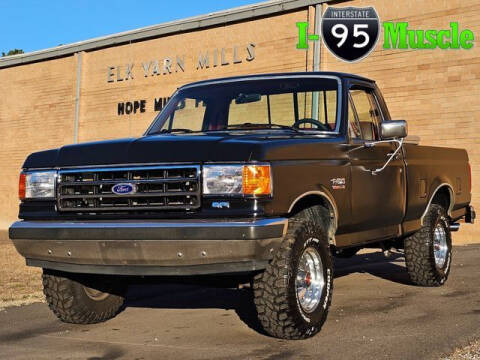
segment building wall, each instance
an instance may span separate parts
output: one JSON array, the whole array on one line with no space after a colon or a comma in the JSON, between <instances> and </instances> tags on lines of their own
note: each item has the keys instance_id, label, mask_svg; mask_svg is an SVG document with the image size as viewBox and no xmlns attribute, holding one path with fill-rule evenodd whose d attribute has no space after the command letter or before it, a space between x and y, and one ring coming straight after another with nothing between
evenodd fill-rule
<instances>
[{"instance_id":1,"label":"building wall","mask_svg":"<svg viewBox=\"0 0 480 360\"><path fill-rule=\"evenodd\" d=\"M86 65L82 80L83 84L81 95L79 141L86 141L127 136L139 136L145 131L155 115L153 107L155 98L170 96L178 86L189 82L212 78L244 74L283 71L303 71L307 69L306 54L300 54L296 51L295 22L307 20L307 10L290 14L218 27L110 48L86 54ZM146 111L141 113L117 116L117 103L123 101L132 101L146 99ZM123 78L126 64L133 64L134 79L118 82L107 83L107 70L109 66L119 67ZM197 68L199 53L204 55L209 52L209 68ZM163 59L168 56L173 62L172 73L162 74ZM255 59L250 61L245 60L250 56L246 47L254 43ZM177 56L184 58L184 71L175 66ZM151 75L155 60L159 61L160 75ZM241 63L233 63L233 48L237 46L237 58ZM221 65L221 49L225 49L225 59L228 65ZM150 64L147 78L142 65ZM217 51L217 66L214 66L214 55Z\"/></svg>"},{"instance_id":2,"label":"building wall","mask_svg":"<svg viewBox=\"0 0 480 360\"><path fill-rule=\"evenodd\" d=\"M371 78L376 80L383 93L393 119L404 119L408 121L409 134L421 136L421 144L454 147L467 149L472 169L473 205L480 209L480 44L476 38L475 46L469 50L386 50L382 48L383 38L381 37L375 51L358 63L350 64L337 60L322 46L321 69L351 72ZM335 6L369 6L374 5L380 17L380 21L409 21L409 29L448 29L450 21L458 21L461 29L471 29L478 38L480 31L480 2L476 0L451 1L443 0L415 1L361 0L342 2ZM462 227L460 234L465 241L478 241L480 233L478 225Z\"/></svg>"},{"instance_id":3,"label":"building wall","mask_svg":"<svg viewBox=\"0 0 480 360\"><path fill-rule=\"evenodd\" d=\"M73 142L73 116L75 104L75 94L76 58L71 57L4 69L0 69L0 132L1 136L0 147L0 230L7 228L10 222L16 219L18 211L18 183L19 171L27 155L32 152L55 147Z\"/></svg>"}]
</instances>

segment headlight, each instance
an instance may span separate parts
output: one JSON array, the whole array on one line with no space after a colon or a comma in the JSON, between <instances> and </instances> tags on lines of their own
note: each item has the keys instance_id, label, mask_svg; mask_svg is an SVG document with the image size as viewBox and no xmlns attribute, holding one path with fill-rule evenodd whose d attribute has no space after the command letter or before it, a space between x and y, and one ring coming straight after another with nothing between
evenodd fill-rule
<instances>
[{"instance_id":1,"label":"headlight","mask_svg":"<svg viewBox=\"0 0 480 360\"><path fill-rule=\"evenodd\" d=\"M19 198L23 200L24 199L35 198L55 198L55 189L56 171L39 171L35 172L24 173L20 174L19 189Z\"/></svg>"},{"instance_id":2,"label":"headlight","mask_svg":"<svg viewBox=\"0 0 480 360\"><path fill-rule=\"evenodd\" d=\"M270 195L272 191L271 170L269 165L260 164L256 165L205 165L203 168L203 194L210 194L225 195L228 194L253 195Z\"/></svg>"}]
</instances>

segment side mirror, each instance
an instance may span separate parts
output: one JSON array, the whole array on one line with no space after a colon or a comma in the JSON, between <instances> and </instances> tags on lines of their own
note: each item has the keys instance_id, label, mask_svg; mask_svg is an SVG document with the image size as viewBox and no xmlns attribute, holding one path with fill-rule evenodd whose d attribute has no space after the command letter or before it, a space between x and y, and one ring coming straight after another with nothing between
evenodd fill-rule
<instances>
[{"instance_id":1,"label":"side mirror","mask_svg":"<svg viewBox=\"0 0 480 360\"><path fill-rule=\"evenodd\" d=\"M406 120L393 120L391 121L384 121L381 123L380 132L381 139L386 139L403 138L407 137L408 131L408 126Z\"/></svg>"}]
</instances>

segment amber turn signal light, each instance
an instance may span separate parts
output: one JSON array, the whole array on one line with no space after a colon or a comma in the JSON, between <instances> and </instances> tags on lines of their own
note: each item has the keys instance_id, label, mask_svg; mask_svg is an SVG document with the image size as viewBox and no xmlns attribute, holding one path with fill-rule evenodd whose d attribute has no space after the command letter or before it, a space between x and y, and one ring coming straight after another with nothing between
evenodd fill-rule
<instances>
[{"instance_id":1,"label":"amber turn signal light","mask_svg":"<svg viewBox=\"0 0 480 360\"><path fill-rule=\"evenodd\" d=\"M26 174L22 173L21 173L19 179L19 198L20 200L24 200L26 196Z\"/></svg>"},{"instance_id":2,"label":"amber turn signal light","mask_svg":"<svg viewBox=\"0 0 480 360\"><path fill-rule=\"evenodd\" d=\"M272 190L271 173L270 165L245 165L243 168L243 193L250 195L270 195Z\"/></svg>"}]
</instances>

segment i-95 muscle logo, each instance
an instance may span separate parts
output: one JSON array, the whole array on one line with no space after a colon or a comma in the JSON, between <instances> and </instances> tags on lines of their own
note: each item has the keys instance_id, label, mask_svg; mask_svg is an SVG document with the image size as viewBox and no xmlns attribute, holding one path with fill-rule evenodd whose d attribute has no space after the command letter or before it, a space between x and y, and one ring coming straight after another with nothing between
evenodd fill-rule
<instances>
[{"instance_id":1,"label":"i-95 muscle logo","mask_svg":"<svg viewBox=\"0 0 480 360\"><path fill-rule=\"evenodd\" d=\"M338 8L328 7L323 16L321 28L323 39L326 46L335 56L345 61L352 62L357 61L367 56L373 50L377 43L379 36L380 23L378 15L374 7L359 8L355 7Z\"/></svg>"}]
</instances>

